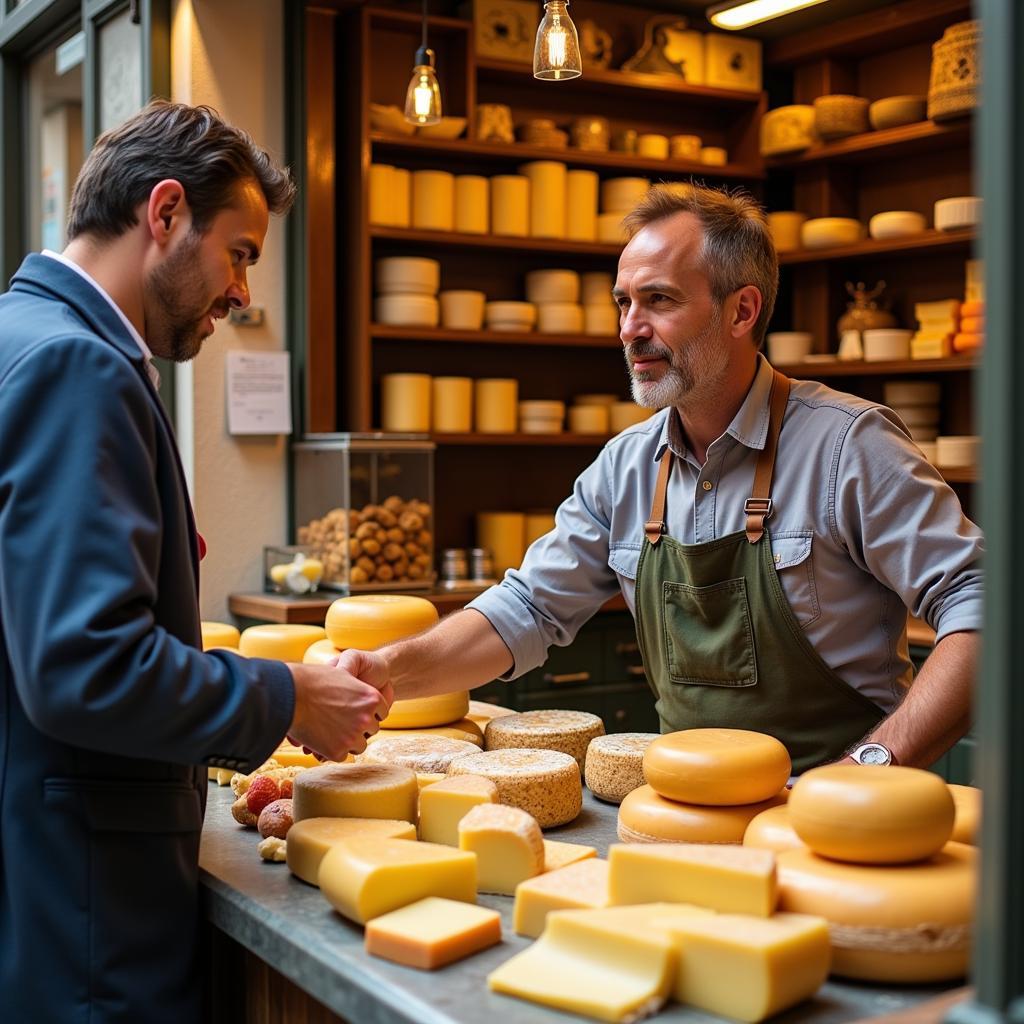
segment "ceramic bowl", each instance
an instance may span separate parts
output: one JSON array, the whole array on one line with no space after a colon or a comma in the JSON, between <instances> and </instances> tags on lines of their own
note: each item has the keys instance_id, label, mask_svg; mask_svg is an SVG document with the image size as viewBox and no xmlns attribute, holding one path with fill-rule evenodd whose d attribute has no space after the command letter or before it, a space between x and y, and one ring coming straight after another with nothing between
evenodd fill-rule
<instances>
[{"instance_id":1,"label":"ceramic bowl","mask_svg":"<svg viewBox=\"0 0 1024 1024\"><path fill-rule=\"evenodd\" d=\"M466 117L443 116L439 123L432 125L421 125L416 128L418 135L423 137L444 140L451 140L460 137L465 130L467 122Z\"/></svg>"},{"instance_id":2,"label":"ceramic bowl","mask_svg":"<svg viewBox=\"0 0 1024 1024\"><path fill-rule=\"evenodd\" d=\"M371 103L369 113L370 123L372 128L386 133L404 135L411 135L416 131L416 126L406 121L402 110L396 106Z\"/></svg>"}]
</instances>

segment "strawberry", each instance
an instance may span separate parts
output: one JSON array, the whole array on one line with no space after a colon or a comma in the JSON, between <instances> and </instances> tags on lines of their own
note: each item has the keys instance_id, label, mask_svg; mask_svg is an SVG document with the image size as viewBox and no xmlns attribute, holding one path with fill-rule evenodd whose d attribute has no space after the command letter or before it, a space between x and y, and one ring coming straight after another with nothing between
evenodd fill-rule
<instances>
[{"instance_id":1,"label":"strawberry","mask_svg":"<svg viewBox=\"0 0 1024 1024\"><path fill-rule=\"evenodd\" d=\"M277 782L266 776L257 776L250 785L246 795L246 804L249 812L258 816L267 805L280 798L281 794Z\"/></svg>"},{"instance_id":2,"label":"strawberry","mask_svg":"<svg viewBox=\"0 0 1024 1024\"><path fill-rule=\"evenodd\" d=\"M280 785L280 792L281 798L291 799L293 795L293 779L283 779Z\"/></svg>"}]
</instances>

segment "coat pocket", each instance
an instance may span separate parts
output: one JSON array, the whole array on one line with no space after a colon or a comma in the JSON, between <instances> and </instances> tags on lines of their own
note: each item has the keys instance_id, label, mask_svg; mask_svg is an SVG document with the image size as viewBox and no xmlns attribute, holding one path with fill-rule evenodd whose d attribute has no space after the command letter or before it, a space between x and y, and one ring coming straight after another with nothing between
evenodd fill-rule
<instances>
[{"instance_id":1,"label":"coat pocket","mask_svg":"<svg viewBox=\"0 0 1024 1024\"><path fill-rule=\"evenodd\" d=\"M776 571L788 604L799 625L804 628L816 621L821 613L813 572L812 547L812 531L802 531L771 537L771 548Z\"/></svg>"}]
</instances>

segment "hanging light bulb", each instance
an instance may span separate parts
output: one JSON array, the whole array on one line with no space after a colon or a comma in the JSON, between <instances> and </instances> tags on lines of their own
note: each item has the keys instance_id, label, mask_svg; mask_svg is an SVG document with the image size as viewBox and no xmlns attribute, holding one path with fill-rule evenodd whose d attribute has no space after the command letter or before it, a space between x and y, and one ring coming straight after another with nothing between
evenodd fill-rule
<instances>
[{"instance_id":1,"label":"hanging light bulb","mask_svg":"<svg viewBox=\"0 0 1024 1024\"><path fill-rule=\"evenodd\" d=\"M431 125L439 123L442 117L442 104L439 84L434 66L435 56L433 50L427 47L427 0L423 0L422 31L422 42L415 55L415 65L407 90L404 111L405 120L415 125Z\"/></svg>"},{"instance_id":2,"label":"hanging light bulb","mask_svg":"<svg viewBox=\"0 0 1024 1024\"><path fill-rule=\"evenodd\" d=\"M546 80L563 80L578 77L582 74L582 65L576 28L568 13L568 0L546 0L544 7L544 16L538 28L534 57L534 78Z\"/></svg>"}]
</instances>

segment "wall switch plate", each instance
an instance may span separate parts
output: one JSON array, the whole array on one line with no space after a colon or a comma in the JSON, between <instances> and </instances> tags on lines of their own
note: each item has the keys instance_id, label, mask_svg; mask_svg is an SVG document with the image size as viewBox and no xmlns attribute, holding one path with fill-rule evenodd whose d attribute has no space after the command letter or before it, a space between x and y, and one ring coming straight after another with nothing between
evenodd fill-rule
<instances>
[{"instance_id":1,"label":"wall switch plate","mask_svg":"<svg viewBox=\"0 0 1024 1024\"><path fill-rule=\"evenodd\" d=\"M251 327L258 327L263 325L264 321L264 308L257 306L250 306L244 309L231 309L229 315L229 321L236 326Z\"/></svg>"}]
</instances>

